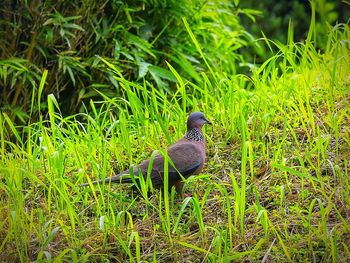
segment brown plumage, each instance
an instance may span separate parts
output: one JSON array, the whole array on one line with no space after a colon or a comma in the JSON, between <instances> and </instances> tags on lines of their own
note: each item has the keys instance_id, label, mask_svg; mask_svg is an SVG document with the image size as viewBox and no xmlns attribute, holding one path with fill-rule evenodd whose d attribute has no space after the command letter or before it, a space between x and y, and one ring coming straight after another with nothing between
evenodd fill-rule
<instances>
[{"instance_id":1,"label":"brown plumage","mask_svg":"<svg viewBox=\"0 0 350 263\"><path fill-rule=\"evenodd\" d=\"M167 149L167 153L171 161L169 159L168 172L168 183L169 187L175 185L178 192L182 189L182 177L188 178L191 175L195 175L200 173L205 162L206 155L205 142L201 127L205 124L211 124L201 112L195 112L190 114L187 120L187 132L184 137L172 145ZM150 175L152 183L155 188L162 188L164 184L164 158L162 154L157 154L154 156L152 168ZM128 183L132 182L130 175L130 169L129 169L121 173L110 178L105 178L107 179L92 182L93 184L105 182ZM139 175L141 174L146 178L151 159L149 159L132 168L134 175ZM81 185L83 186L90 185L88 183Z\"/></svg>"}]
</instances>

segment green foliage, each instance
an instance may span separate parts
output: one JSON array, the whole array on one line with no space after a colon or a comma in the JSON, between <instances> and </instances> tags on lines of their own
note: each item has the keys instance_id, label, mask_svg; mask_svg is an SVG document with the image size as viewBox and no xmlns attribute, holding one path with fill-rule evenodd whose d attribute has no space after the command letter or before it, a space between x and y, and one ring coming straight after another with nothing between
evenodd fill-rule
<instances>
[{"instance_id":1,"label":"green foliage","mask_svg":"<svg viewBox=\"0 0 350 263\"><path fill-rule=\"evenodd\" d=\"M324 49L327 41L327 37L332 25L337 22L340 23L347 23L350 16L350 12L349 3L345 1L333 0L312 0L314 1L284 0L280 1L266 0L260 1L248 0L240 2L239 7L243 9L253 7L262 12L255 17L254 22L247 16L240 17L240 21L244 27L248 29L255 39L265 36L269 39L283 43L287 43L288 29L291 24L295 41L303 41L306 37L309 31L309 27L311 22L311 4L314 5L316 14L315 23L317 34L317 41L315 38L315 47ZM258 42L254 45L250 45L250 49L244 53L246 60L255 55L254 61L258 63L262 63L276 51L270 52L268 48Z\"/></svg>"},{"instance_id":2,"label":"green foliage","mask_svg":"<svg viewBox=\"0 0 350 263\"><path fill-rule=\"evenodd\" d=\"M44 71L40 77L39 88L31 102L47 99L47 109L40 108L39 120L24 127L27 137L21 138L21 128L5 113L0 114L0 261L135 262L245 262L270 261L274 262L341 261L348 262L350 258L349 244L350 170L349 142L350 30L348 24L335 25L328 35L324 52L318 51L312 39L318 35L317 28L313 22L305 42L296 43L290 34L286 45L266 39L267 43L279 51L258 67L252 68L252 75L228 74L230 67L225 71L218 71L205 56L206 49L190 27L186 28L200 59L204 59L211 72L200 74L200 85L189 81L169 64L169 68L177 81L177 91L170 94L148 81L140 83L131 81L112 60L101 57L102 65L107 68L111 79L125 96L110 98L103 93L98 93L104 100L90 100L91 111L64 117L57 99L53 94L45 96L42 92L50 72ZM190 110L201 110L214 122L213 128L205 130L209 158L203 174L185 179L185 192L191 195L183 199L175 196L174 191L168 194L153 190L151 195L146 195L149 180L143 180L140 189L142 197L127 186L103 183L82 188L78 184L96 179L104 179L150 156L151 149L160 149L180 138L186 129L185 118ZM7 130L17 138L16 144L10 140Z\"/></svg>"},{"instance_id":3,"label":"green foliage","mask_svg":"<svg viewBox=\"0 0 350 263\"><path fill-rule=\"evenodd\" d=\"M187 1L183 0L95 1L85 0L78 2L40 0L28 1L3 0L0 12L0 76L1 98L0 129L0 261L135 262L239 262L243 261L304 262L350 261L349 243L350 171L349 110L350 32L348 24L338 24L325 31L321 24L335 20L336 3L331 1L313 1L310 10L311 22L304 41L299 41L295 22L288 24L288 34L281 41L264 36L258 50L269 49L273 54L259 64L249 64L244 49L253 39L239 24L238 15L243 13L253 22L259 13L249 8L243 9L240 1ZM164 148L182 136L186 129L185 118L192 110L201 110L214 122L214 128L205 130L209 158L203 174L185 179L184 190L189 196L183 199L175 195L174 188L169 194L153 189L149 179L141 180L138 191L116 184L91 184L92 180L107 178L151 156L151 150ZM250 76L240 74L242 66L250 66ZM87 188L78 187L83 181L90 183ZM296 9L301 8L300 2L292 1Z\"/></svg>"},{"instance_id":4,"label":"green foliage","mask_svg":"<svg viewBox=\"0 0 350 263\"><path fill-rule=\"evenodd\" d=\"M176 91L176 79L165 63L170 62L183 78L198 84L202 82L200 72L207 72L208 68L202 65L202 58L193 45L183 21L187 21L195 37L203 48L203 53L212 67L230 70L231 74L236 71L237 62L243 59L237 55L237 50L247 44L246 35L237 18L237 11L230 1L194 1L180 0L152 1L146 0L130 1L108 0L70 2L59 0L55 2L48 0L22 1L4 0L0 10L0 62L1 110L6 111L12 120L27 122L28 117L27 112L31 109L31 119L37 118L38 110L28 104L38 88L38 83L44 69L49 71L45 87L42 92L45 99L48 94L53 93L60 104L63 114L71 114L77 112L83 112L85 107L90 108L88 100L100 98L102 93L110 98L123 95L123 90L114 79L108 68L99 58L103 58L116 67L127 80L142 84L144 80L155 83L162 92L171 94ZM42 103L41 110L46 108L47 101L38 101L34 104Z\"/></svg>"}]
</instances>

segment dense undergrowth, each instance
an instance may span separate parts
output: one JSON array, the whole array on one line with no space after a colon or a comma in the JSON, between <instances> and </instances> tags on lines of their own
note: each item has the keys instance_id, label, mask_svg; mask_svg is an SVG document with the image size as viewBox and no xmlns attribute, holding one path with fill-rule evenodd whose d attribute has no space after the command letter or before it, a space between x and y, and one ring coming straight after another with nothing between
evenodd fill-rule
<instances>
[{"instance_id":1,"label":"dense undergrowth","mask_svg":"<svg viewBox=\"0 0 350 263\"><path fill-rule=\"evenodd\" d=\"M202 86L186 81L168 64L177 81L177 90L172 97L145 81L142 85L129 81L108 61L102 60L113 74L114 80L122 89L122 96L112 99L100 94L105 100L89 102L93 115L82 114L62 118L55 96L49 95L47 99L48 114L40 117L40 121L18 128L5 113L0 116L0 259L9 262L47 261L88 262L114 261L119 262L321 262L346 262L350 260L350 208L349 151L350 87L349 26L341 24L331 28L325 50L319 53L314 47L317 35L312 26L305 43L293 43L291 31L286 46L265 39L267 44L277 47L280 51L259 67L252 68L251 76L226 74L213 68L209 69L210 74L200 74ZM203 111L214 124L212 128L205 128L208 156L206 167L201 175L186 179L184 198L177 196L174 191L165 196L156 190L150 195L135 193L127 186L105 184L82 188L77 185L92 179L108 177L150 156L153 150L165 147L184 135L186 116L193 110ZM47 76L44 70L38 91L31 99L39 101ZM16 138L16 143L8 141L5 131L11 131ZM201 55L201 48L192 34L192 41ZM24 139L18 131L23 128L27 131Z\"/></svg>"},{"instance_id":2,"label":"dense undergrowth","mask_svg":"<svg viewBox=\"0 0 350 263\"><path fill-rule=\"evenodd\" d=\"M3 0L0 10L0 110L6 112L13 122L25 124L30 120L37 120L39 114L47 110L47 99L31 104L33 92L38 92L38 84L44 71L48 70L45 88L41 92L44 98L53 93L60 103L62 114L69 115L80 112L85 112L84 105L90 112L89 100L101 100L101 93L109 97L122 96L122 90L100 58L107 60L121 71L125 79L142 85L143 80L147 80L164 92L171 94L176 87L176 79L166 65L167 60L183 77L200 86L202 80L199 73L208 71L203 65L203 60L188 36L183 20L187 21L202 48L203 53L210 64L231 74L239 68L247 68L242 62L252 61L242 56L239 50L254 39L240 24L238 14L250 16L250 21L254 21L255 10L236 7L240 1L220 0L207 1L199 0L141 0L133 1L103 0L59 1L43 0L27 1Z\"/></svg>"}]
</instances>

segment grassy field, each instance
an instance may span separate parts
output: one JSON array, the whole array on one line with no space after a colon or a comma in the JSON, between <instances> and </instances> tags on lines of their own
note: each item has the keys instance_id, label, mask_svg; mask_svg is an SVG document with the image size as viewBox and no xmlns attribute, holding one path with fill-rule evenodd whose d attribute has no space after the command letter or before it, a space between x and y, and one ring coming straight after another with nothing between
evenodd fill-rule
<instances>
[{"instance_id":1,"label":"grassy field","mask_svg":"<svg viewBox=\"0 0 350 263\"><path fill-rule=\"evenodd\" d=\"M259 67L252 67L250 76L242 75L229 76L208 65L210 75L202 74L202 86L187 82L169 65L177 80L178 89L171 97L149 83L140 85L127 81L119 71L107 63L123 91L124 97L90 102L94 113L62 117L55 96L48 96L48 114L41 116L40 121L18 128L4 112L0 117L0 260L7 262L215 262L350 262L350 254L350 79L349 26L339 25L331 29L326 47L322 52L314 49L315 36L311 30L305 43L294 43L290 37L287 46L264 39L267 44L278 48L278 52ZM165 148L185 134L185 121L190 111L202 110L213 123L212 127L205 128L208 156L207 164L201 175L188 178L185 184L185 197L177 196L174 191L165 196L156 190L148 195L144 187L139 194L126 185L105 184L82 188L77 185L88 181L108 177L150 156L153 150ZM32 104L42 100L41 95L46 76L44 72L39 90L33 95ZM9 131L14 135L15 143L8 140L4 131ZM26 132L25 138L18 133L23 127Z\"/></svg>"}]
</instances>

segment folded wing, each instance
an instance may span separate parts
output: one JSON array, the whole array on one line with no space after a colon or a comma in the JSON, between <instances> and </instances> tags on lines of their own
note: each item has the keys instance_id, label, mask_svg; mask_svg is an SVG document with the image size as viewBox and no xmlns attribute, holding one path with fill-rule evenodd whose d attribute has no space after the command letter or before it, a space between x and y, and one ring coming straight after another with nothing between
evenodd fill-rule
<instances>
[{"instance_id":1,"label":"folded wing","mask_svg":"<svg viewBox=\"0 0 350 263\"><path fill-rule=\"evenodd\" d=\"M182 179L181 176L186 177L199 172L203 166L204 162L204 155L201 150L200 146L196 144L186 143L177 143L168 149L168 155L170 159L168 163L168 183L170 187ZM152 168L150 174L153 186L157 187L161 187L164 183L164 156L160 154L156 154L153 160ZM113 177L112 177L110 181L115 182L129 183L133 181L130 176L130 168L122 173ZM134 175L138 175L142 174L146 178L148 172L148 168L150 164L150 160L146 160L137 166L133 168Z\"/></svg>"}]
</instances>

